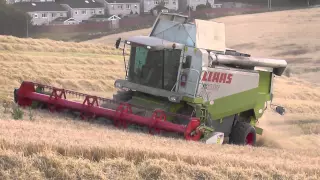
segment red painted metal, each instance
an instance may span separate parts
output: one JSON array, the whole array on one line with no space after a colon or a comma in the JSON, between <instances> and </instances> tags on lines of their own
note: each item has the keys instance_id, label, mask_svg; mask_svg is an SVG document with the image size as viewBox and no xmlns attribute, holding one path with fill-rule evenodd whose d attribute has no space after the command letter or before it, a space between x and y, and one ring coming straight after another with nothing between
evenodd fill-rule
<instances>
[{"instance_id":1,"label":"red painted metal","mask_svg":"<svg viewBox=\"0 0 320 180\"><path fill-rule=\"evenodd\" d=\"M188 140L192 140L196 141L200 139L201 135L202 135L199 129L196 128L199 127L200 123L200 121L196 118L192 118L190 122L186 128L185 132L184 133L185 139Z\"/></svg>"},{"instance_id":2,"label":"red painted metal","mask_svg":"<svg viewBox=\"0 0 320 180\"><path fill-rule=\"evenodd\" d=\"M49 98L50 100L55 99L53 100L60 99L63 97L65 99L66 99L66 95L64 89L53 88ZM52 112L61 110L61 107L54 103L50 104L49 105L49 110ZM52 101L54 102L56 101Z\"/></svg>"},{"instance_id":3,"label":"red painted metal","mask_svg":"<svg viewBox=\"0 0 320 180\"><path fill-rule=\"evenodd\" d=\"M253 133L249 133L246 138L246 144L252 146L253 144Z\"/></svg>"},{"instance_id":4,"label":"red painted metal","mask_svg":"<svg viewBox=\"0 0 320 180\"><path fill-rule=\"evenodd\" d=\"M41 102L53 107L52 109L69 109L81 112L82 119L89 117L104 117L113 121L116 126L126 128L128 123L141 125L149 127L149 131L152 135L155 132L160 134L160 130L179 133L184 134L185 139L188 140L198 141L202 134L198 129L201 121L197 118L191 118L190 123L186 126L172 123L166 120L166 112L159 110L155 110L152 115L152 117L145 117L137 115L132 113L132 105L125 103L121 102L116 110L112 109L106 108L99 106L99 101L107 101L111 102L112 100L80 93L73 91L62 89L57 88L36 83L24 81L21 85L17 92L17 103L21 106L31 106L32 102L35 101ZM75 95L81 97L86 97L82 103L70 100L68 100L66 94ZM35 87L39 87L48 89L52 90L50 95L39 93L35 91Z\"/></svg>"},{"instance_id":5,"label":"red painted metal","mask_svg":"<svg viewBox=\"0 0 320 180\"><path fill-rule=\"evenodd\" d=\"M132 114L132 109L130 104L126 103L119 103L121 104L117 107L116 111L116 115L113 117L115 125L118 127L120 127L121 124L123 128L127 128L127 123L124 119L123 117L129 114Z\"/></svg>"},{"instance_id":6,"label":"red painted metal","mask_svg":"<svg viewBox=\"0 0 320 180\"><path fill-rule=\"evenodd\" d=\"M95 116L95 114L93 113L91 113L90 109L94 106L99 106L99 105L98 101L97 96L92 96L89 95L85 96L85 99L83 103L82 104L87 108L83 109L86 110L82 112L80 116L83 120L90 118L94 118Z\"/></svg>"},{"instance_id":7,"label":"red painted metal","mask_svg":"<svg viewBox=\"0 0 320 180\"><path fill-rule=\"evenodd\" d=\"M157 128L157 123L160 121L166 121L166 116L164 111L160 110L155 110L152 115L152 118L151 123L149 127L149 133L152 134L153 134L153 131L152 130L156 131L157 134L160 134L160 130L161 129Z\"/></svg>"}]
</instances>

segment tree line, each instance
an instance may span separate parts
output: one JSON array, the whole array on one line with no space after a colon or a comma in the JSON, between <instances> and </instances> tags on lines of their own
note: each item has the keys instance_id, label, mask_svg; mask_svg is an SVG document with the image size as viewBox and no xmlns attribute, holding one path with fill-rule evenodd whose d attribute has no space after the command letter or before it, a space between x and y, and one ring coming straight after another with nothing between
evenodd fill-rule
<instances>
[{"instance_id":1,"label":"tree line","mask_svg":"<svg viewBox=\"0 0 320 180\"><path fill-rule=\"evenodd\" d=\"M0 0L0 35L10 35L20 37L26 37L28 31L27 27L32 27L31 22L31 17L26 13L16 9L11 6L6 4L5 0Z\"/></svg>"}]
</instances>

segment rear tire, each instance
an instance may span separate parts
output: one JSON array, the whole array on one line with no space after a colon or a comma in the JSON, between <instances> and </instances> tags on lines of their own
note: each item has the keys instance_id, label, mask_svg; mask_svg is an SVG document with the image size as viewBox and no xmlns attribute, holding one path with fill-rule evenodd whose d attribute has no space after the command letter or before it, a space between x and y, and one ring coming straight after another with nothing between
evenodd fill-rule
<instances>
[{"instance_id":1,"label":"rear tire","mask_svg":"<svg viewBox=\"0 0 320 180\"><path fill-rule=\"evenodd\" d=\"M254 127L253 127L248 123L240 121L238 121L234 127L233 126L232 131L230 135L229 143L231 144L242 145L246 145L255 146L256 142L256 132Z\"/></svg>"}]
</instances>

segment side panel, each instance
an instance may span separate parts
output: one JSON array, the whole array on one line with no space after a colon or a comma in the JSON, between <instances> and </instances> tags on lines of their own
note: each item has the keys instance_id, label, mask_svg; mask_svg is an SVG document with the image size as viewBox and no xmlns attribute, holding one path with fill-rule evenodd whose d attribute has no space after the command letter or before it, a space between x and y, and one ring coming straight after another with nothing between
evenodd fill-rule
<instances>
[{"instance_id":1,"label":"side panel","mask_svg":"<svg viewBox=\"0 0 320 180\"><path fill-rule=\"evenodd\" d=\"M256 105L254 109L255 117L256 119L260 118L263 114L265 107L265 102L270 101L271 99L271 91L272 75L274 75L270 72L262 71L259 72L260 75L259 84L257 101Z\"/></svg>"},{"instance_id":2,"label":"side panel","mask_svg":"<svg viewBox=\"0 0 320 180\"><path fill-rule=\"evenodd\" d=\"M250 90L239 93L221 98L214 100L214 102L212 105L208 102L204 103L208 108L208 111L211 115L212 119L220 119L224 117L232 115L252 109L254 109L256 106L257 101L259 97L257 88Z\"/></svg>"},{"instance_id":3,"label":"side panel","mask_svg":"<svg viewBox=\"0 0 320 180\"><path fill-rule=\"evenodd\" d=\"M254 119L259 119L263 114L265 106L265 102L270 100L270 95L271 81L272 73L268 72L264 72L260 71L259 74L259 81L257 87L247 90L232 94L233 95L225 96L218 98L205 102L204 105L208 107L208 111L211 115L212 119L220 119L224 117L240 113L249 110L254 110Z\"/></svg>"},{"instance_id":4,"label":"side panel","mask_svg":"<svg viewBox=\"0 0 320 180\"><path fill-rule=\"evenodd\" d=\"M176 113L178 109L182 107L184 105L181 103L174 103L168 102L165 98L161 98L154 96L145 96L141 93L137 92L135 92L132 98L132 99L129 100L128 103L142 107L147 107L145 108L150 109L148 113L146 115L144 109L134 108L132 108L133 113L135 114L139 114L145 116L151 116L153 110L158 109L165 110L163 111L169 112ZM167 120L170 121L172 121L174 117L170 116L167 116Z\"/></svg>"},{"instance_id":5,"label":"side panel","mask_svg":"<svg viewBox=\"0 0 320 180\"><path fill-rule=\"evenodd\" d=\"M272 73L264 71L260 71L260 75L259 88L259 92L265 94L270 94L271 90L271 83Z\"/></svg>"},{"instance_id":6,"label":"side panel","mask_svg":"<svg viewBox=\"0 0 320 180\"><path fill-rule=\"evenodd\" d=\"M211 101L213 104L215 100L247 91L257 88L259 85L259 73L257 72L240 71L228 69L208 68L202 72L202 78L199 86L197 95L203 97L204 101Z\"/></svg>"},{"instance_id":7,"label":"side panel","mask_svg":"<svg viewBox=\"0 0 320 180\"><path fill-rule=\"evenodd\" d=\"M197 88L199 84L200 83L198 83L201 78L201 71L203 64L208 62L208 54L206 51L194 48L186 47L184 51L184 55L185 57L190 56L191 60L191 62L190 67L185 69L183 67L181 70L180 77L180 81L182 81L181 76L184 75L186 76L186 84L182 87L179 83L178 93L182 94L186 94L188 96L193 98L194 95L196 95Z\"/></svg>"}]
</instances>

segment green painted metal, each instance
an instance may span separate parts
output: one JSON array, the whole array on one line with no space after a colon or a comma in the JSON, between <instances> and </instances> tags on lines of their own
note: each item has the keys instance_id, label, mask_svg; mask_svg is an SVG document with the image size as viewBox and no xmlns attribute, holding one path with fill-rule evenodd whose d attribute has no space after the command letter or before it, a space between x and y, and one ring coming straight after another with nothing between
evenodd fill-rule
<instances>
[{"instance_id":1,"label":"green painted metal","mask_svg":"<svg viewBox=\"0 0 320 180\"><path fill-rule=\"evenodd\" d=\"M160 100L153 97L133 96L132 97L131 101L130 99L130 104L136 105L153 109L162 109L166 111L168 111L170 107L170 104L167 102L163 102Z\"/></svg>"},{"instance_id":2,"label":"green painted metal","mask_svg":"<svg viewBox=\"0 0 320 180\"><path fill-rule=\"evenodd\" d=\"M182 101L184 101L188 103L195 104L203 104L203 99L201 97L197 97L193 98L184 96L182 99Z\"/></svg>"},{"instance_id":3,"label":"green painted metal","mask_svg":"<svg viewBox=\"0 0 320 180\"><path fill-rule=\"evenodd\" d=\"M136 92L132 97L132 98L129 102L130 104L135 105L136 105L153 109L161 109L167 112L169 112L176 113L182 106L183 108L183 103L175 103L169 102L163 99L159 98L155 96L146 96L138 92ZM172 116L167 116L167 120L170 121L171 121L175 118Z\"/></svg>"},{"instance_id":4,"label":"green painted metal","mask_svg":"<svg viewBox=\"0 0 320 180\"><path fill-rule=\"evenodd\" d=\"M257 134L262 134L263 129L256 127L256 123L258 119L262 116L265 108L265 103L271 99L270 95L271 79L273 74L270 72L259 71L259 85L257 88L246 91L221 98L215 100L213 106L208 102L204 102L202 98L196 97L198 98L183 97L181 103L173 103L155 96L146 96L138 92L134 95L130 103L138 105L155 109L161 109L165 111L175 113L181 108L182 108L184 103L186 103L193 107L196 111L196 117L199 117L202 123L206 122L209 114L214 119L222 121L224 117L236 114L240 114L240 116L248 116L250 120L250 124L256 128ZM253 114L248 114L251 116L242 113L253 109ZM167 117L168 121L172 121L174 117Z\"/></svg>"},{"instance_id":5,"label":"green painted metal","mask_svg":"<svg viewBox=\"0 0 320 180\"><path fill-rule=\"evenodd\" d=\"M271 96L270 92L271 88L271 82L273 74L270 72L260 71L259 74L259 83L258 92L257 103L255 107L254 108L255 118L258 119L264 114L259 112L260 109L264 110L265 109L266 101L267 101L271 100Z\"/></svg>"},{"instance_id":6,"label":"green painted metal","mask_svg":"<svg viewBox=\"0 0 320 180\"><path fill-rule=\"evenodd\" d=\"M208 111L214 119L220 119L224 117L250 110L253 110L254 114L254 121L252 121L252 125L254 126L257 119L261 117L263 113L259 113L259 110L264 110L266 101L270 100L270 95L271 79L272 73L268 72L260 71L259 74L259 85L257 88L239 93L229 96L221 98L215 100L213 105L210 105L209 102L204 103L208 110Z\"/></svg>"},{"instance_id":7,"label":"green painted metal","mask_svg":"<svg viewBox=\"0 0 320 180\"><path fill-rule=\"evenodd\" d=\"M213 105L210 105L209 102L204 103L207 107L208 111L214 119L218 119L242 112L249 110L254 108L257 102L258 93L257 89L258 88L247 91L246 91L229 96L221 98L215 100Z\"/></svg>"},{"instance_id":8,"label":"green painted metal","mask_svg":"<svg viewBox=\"0 0 320 180\"><path fill-rule=\"evenodd\" d=\"M256 134L262 135L263 133L263 129L259 127L255 126L254 127L256 131Z\"/></svg>"},{"instance_id":9,"label":"green painted metal","mask_svg":"<svg viewBox=\"0 0 320 180\"><path fill-rule=\"evenodd\" d=\"M240 113L241 116L245 116L241 113L246 111L253 110L253 115L245 118L250 118L250 124L256 128L258 134L262 134L263 129L255 126L257 121L263 114L265 107L265 103L271 99L270 93L272 73L268 72L260 71L259 74L259 85L257 88L246 91L229 96L218 99L215 100L213 106L208 102L204 103L202 98L196 98L184 97L183 100L188 104L194 107L196 111L196 116L200 118L203 123L207 120L209 114L215 119L222 122L223 118L232 115Z\"/></svg>"}]
</instances>

